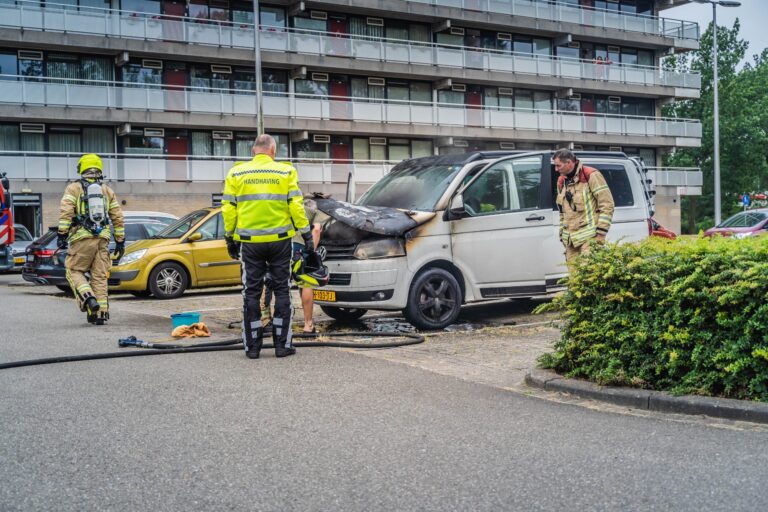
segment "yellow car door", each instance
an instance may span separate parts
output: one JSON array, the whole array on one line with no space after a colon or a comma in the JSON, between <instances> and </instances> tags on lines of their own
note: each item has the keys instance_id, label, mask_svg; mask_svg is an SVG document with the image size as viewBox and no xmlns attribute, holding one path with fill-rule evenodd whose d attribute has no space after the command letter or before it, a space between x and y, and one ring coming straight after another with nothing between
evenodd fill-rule
<instances>
[{"instance_id":1,"label":"yellow car door","mask_svg":"<svg viewBox=\"0 0 768 512\"><path fill-rule=\"evenodd\" d=\"M222 215L219 211L209 218L198 228L188 238L198 280L197 286L240 284L240 261L229 258L224 237L224 228Z\"/></svg>"}]
</instances>

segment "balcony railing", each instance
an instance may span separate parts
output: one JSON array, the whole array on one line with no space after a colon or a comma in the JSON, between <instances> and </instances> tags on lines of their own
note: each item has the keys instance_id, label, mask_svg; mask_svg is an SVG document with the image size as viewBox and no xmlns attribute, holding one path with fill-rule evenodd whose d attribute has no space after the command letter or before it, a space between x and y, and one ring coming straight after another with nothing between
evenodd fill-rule
<instances>
[{"instance_id":1,"label":"balcony railing","mask_svg":"<svg viewBox=\"0 0 768 512\"><path fill-rule=\"evenodd\" d=\"M471 105L342 97L270 92L263 99L265 117L360 122L365 123L470 127L497 129L658 137L701 137L701 124L698 120L647 117L500 107L477 107ZM256 116L257 102L255 95L236 90L64 79L19 77L14 75L0 75L0 103L157 111L167 111L240 116Z\"/></svg>"},{"instance_id":2,"label":"balcony railing","mask_svg":"<svg viewBox=\"0 0 768 512\"><path fill-rule=\"evenodd\" d=\"M349 35L337 35L315 31L261 27L261 50L346 57L358 59L439 67L451 67L564 78L597 80L607 82L647 85L656 85L700 89L702 80L699 74L667 71L655 67L601 62L592 60L574 59L488 49L391 39L386 39Z\"/></svg>"},{"instance_id":3,"label":"balcony railing","mask_svg":"<svg viewBox=\"0 0 768 512\"><path fill-rule=\"evenodd\" d=\"M416 3L458 8L469 10L503 14L584 25L657 35L682 39L699 40L699 25L694 22L621 12L610 10L582 7L554 0L406 0Z\"/></svg>"},{"instance_id":4,"label":"balcony railing","mask_svg":"<svg viewBox=\"0 0 768 512\"><path fill-rule=\"evenodd\" d=\"M249 158L181 155L101 153L106 179L111 181L144 182L152 181L209 182L222 183L229 169L238 161L245 161ZM364 186L374 183L387 173L397 162L385 161L310 159L290 159L299 171L300 184L346 184L351 176L354 183ZM74 179L73 172L82 153L69 153L22 151L0 151L0 168L7 172L9 179L36 181L65 181Z\"/></svg>"},{"instance_id":5,"label":"balcony railing","mask_svg":"<svg viewBox=\"0 0 768 512\"><path fill-rule=\"evenodd\" d=\"M39 2L28 0L16 0L16 4L0 4L0 26L46 31L75 33L135 39L180 42L212 46L254 49L254 25L249 23L227 22L161 14L69 5L46 2L43 7ZM638 15L620 14L615 12L581 8L560 4L547 4L539 1L523 0L488 1L478 0L488 4L488 11L560 21L571 21L587 25L604 26L652 34L666 35L686 39L698 39L699 29L697 23ZM348 34L340 35L330 35L336 40L352 40L356 37ZM262 32L280 33L285 28L261 27ZM412 41L380 40L398 45L416 45Z\"/></svg>"},{"instance_id":6,"label":"balcony railing","mask_svg":"<svg viewBox=\"0 0 768 512\"><path fill-rule=\"evenodd\" d=\"M649 177L652 181L653 186L670 186L693 187L699 187L703 186L703 175L699 167L647 167Z\"/></svg>"}]
</instances>

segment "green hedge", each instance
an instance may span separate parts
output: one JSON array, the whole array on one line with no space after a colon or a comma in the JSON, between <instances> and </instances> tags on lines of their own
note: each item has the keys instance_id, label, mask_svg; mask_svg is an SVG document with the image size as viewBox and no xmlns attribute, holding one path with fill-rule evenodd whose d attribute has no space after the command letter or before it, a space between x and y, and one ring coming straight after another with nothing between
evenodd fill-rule
<instances>
[{"instance_id":1,"label":"green hedge","mask_svg":"<svg viewBox=\"0 0 768 512\"><path fill-rule=\"evenodd\" d=\"M637 244L608 244L580 260L567 279L567 291L539 310L561 310L565 320L561 339L556 343L554 352L541 356L539 363L569 377L585 378L601 384L630 386L670 391L676 394L694 394L768 401L768 237L741 240L718 238L711 240L701 238L675 241L649 239Z\"/></svg>"}]
</instances>

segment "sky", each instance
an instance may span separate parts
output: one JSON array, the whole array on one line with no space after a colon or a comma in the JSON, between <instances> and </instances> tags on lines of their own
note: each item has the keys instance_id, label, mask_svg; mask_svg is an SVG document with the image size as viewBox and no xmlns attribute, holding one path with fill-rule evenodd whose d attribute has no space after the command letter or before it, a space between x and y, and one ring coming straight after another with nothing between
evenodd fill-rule
<instances>
[{"instance_id":1,"label":"sky","mask_svg":"<svg viewBox=\"0 0 768 512\"><path fill-rule=\"evenodd\" d=\"M738 16L741 25L740 30L740 38L748 41L750 45L745 56L745 62L753 62L752 56L759 53L768 46L768 7L768 0L740 0L742 5L738 7L717 7L717 17L718 25L732 27L735 20ZM698 22L702 33L712 20L712 6L708 4L702 4L691 2L689 4L661 11L661 17Z\"/></svg>"}]
</instances>

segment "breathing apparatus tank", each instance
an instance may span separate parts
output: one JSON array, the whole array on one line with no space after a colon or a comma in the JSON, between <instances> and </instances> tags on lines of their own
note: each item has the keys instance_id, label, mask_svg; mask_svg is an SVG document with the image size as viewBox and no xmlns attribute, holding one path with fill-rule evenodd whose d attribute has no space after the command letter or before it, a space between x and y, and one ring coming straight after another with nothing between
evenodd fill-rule
<instances>
[{"instance_id":1,"label":"breathing apparatus tank","mask_svg":"<svg viewBox=\"0 0 768 512\"><path fill-rule=\"evenodd\" d=\"M97 237L108 224L108 220L104 204L104 198L102 186L100 179L92 183L82 179L81 183L84 191L85 214L82 220L82 225Z\"/></svg>"}]
</instances>

